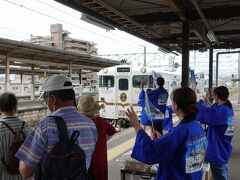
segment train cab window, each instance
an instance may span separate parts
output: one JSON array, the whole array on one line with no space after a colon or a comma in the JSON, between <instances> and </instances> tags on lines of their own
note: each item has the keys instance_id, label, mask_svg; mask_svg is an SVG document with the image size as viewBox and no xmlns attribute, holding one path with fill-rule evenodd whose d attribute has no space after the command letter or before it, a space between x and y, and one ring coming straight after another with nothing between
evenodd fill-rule
<instances>
[{"instance_id":1,"label":"train cab window","mask_svg":"<svg viewBox=\"0 0 240 180\"><path fill-rule=\"evenodd\" d=\"M128 86L129 82L128 84L128 79L119 79L119 90L128 90Z\"/></svg>"},{"instance_id":2,"label":"train cab window","mask_svg":"<svg viewBox=\"0 0 240 180\"><path fill-rule=\"evenodd\" d=\"M99 87L114 87L114 76L100 76L99 79Z\"/></svg>"},{"instance_id":3,"label":"train cab window","mask_svg":"<svg viewBox=\"0 0 240 180\"><path fill-rule=\"evenodd\" d=\"M144 86L146 88L153 88L153 76L151 75L134 75L133 78L133 87L135 88L139 88L140 86L141 81L145 81L146 82Z\"/></svg>"}]
</instances>

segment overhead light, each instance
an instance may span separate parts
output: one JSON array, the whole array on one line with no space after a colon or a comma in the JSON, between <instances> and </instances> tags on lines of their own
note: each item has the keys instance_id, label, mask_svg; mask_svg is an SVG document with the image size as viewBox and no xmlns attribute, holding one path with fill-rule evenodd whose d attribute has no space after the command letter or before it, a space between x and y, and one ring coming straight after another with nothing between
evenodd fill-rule
<instances>
[{"instance_id":1,"label":"overhead light","mask_svg":"<svg viewBox=\"0 0 240 180\"><path fill-rule=\"evenodd\" d=\"M82 14L81 16L81 20L82 20L89 23L97 26L102 28L106 30L106 31L115 30L115 27L103 21L91 16L86 14Z\"/></svg>"},{"instance_id":2,"label":"overhead light","mask_svg":"<svg viewBox=\"0 0 240 180\"><path fill-rule=\"evenodd\" d=\"M211 42L216 42L217 40L215 34L214 35L213 31L208 31L206 35Z\"/></svg>"}]
</instances>

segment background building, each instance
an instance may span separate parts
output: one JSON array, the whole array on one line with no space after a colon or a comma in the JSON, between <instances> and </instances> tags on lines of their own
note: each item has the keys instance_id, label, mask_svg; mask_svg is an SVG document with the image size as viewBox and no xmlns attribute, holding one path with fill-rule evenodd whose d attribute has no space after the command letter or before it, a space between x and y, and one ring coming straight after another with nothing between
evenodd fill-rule
<instances>
[{"instance_id":1,"label":"background building","mask_svg":"<svg viewBox=\"0 0 240 180\"><path fill-rule=\"evenodd\" d=\"M57 49L61 49L65 51L69 51L77 53L97 55L97 51L96 44L93 42L82 40L77 39L69 37L71 33L67 30L63 30L63 25L61 24L54 24L50 25L50 31L51 35L49 36L31 36L30 43L43 46L52 47ZM78 73L71 74L73 83L75 86L79 85L80 80L84 91L96 91L98 88L97 72L85 71L83 69L82 74L80 78Z\"/></svg>"},{"instance_id":2,"label":"background building","mask_svg":"<svg viewBox=\"0 0 240 180\"><path fill-rule=\"evenodd\" d=\"M62 24L53 24L51 25L50 26L50 31L51 35L49 36L31 36L30 43L31 43L44 46L53 47L58 49L62 49L66 51L69 51L84 54L82 53L89 54L97 54L97 50L98 50L95 46L97 45L93 42L82 40L77 39L69 37L69 36L71 33L69 31L65 30L63 30L63 28Z\"/></svg>"}]
</instances>

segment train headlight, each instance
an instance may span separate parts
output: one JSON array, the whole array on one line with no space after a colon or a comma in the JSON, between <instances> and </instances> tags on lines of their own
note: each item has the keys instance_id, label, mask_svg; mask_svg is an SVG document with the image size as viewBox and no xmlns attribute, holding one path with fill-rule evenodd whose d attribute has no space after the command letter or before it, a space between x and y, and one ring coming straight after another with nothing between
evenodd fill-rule
<instances>
[{"instance_id":1,"label":"train headlight","mask_svg":"<svg viewBox=\"0 0 240 180\"><path fill-rule=\"evenodd\" d=\"M142 67L140 70L140 72L145 73L146 72L146 68Z\"/></svg>"},{"instance_id":2,"label":"train headlight","mask_svg":"<svg viewBox=\"0 0 240 180\"><path fill-rule=\"evenodd\" d=\"M108 71L107 67L106 69L105 67L103 70L104 73L107 73Z\"/></svg>"}]
</instances>

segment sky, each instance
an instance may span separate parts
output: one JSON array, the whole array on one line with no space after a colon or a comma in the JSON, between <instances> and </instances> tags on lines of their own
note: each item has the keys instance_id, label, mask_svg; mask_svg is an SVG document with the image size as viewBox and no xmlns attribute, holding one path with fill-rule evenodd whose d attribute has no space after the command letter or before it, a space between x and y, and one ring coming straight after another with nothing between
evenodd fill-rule
<instances>
[{"instance_id":1,"label":"sky","mask_svg":"<svg viewBox=\"0 0 240 180\"><path fill-rule=\"evenodd\" d=\"M103 29L85 22L81 20L81 13L65 6L52 0L0 0L0 15L1 19L0 24L0 37L14 40L25 41L29 40L31 35L36 36L50 36L50 24L54 24L59 23L63 24L63 29L71 32L70 37L84 40L91 41L97 44L98 54L102 55L109 54L143 53L145 45L147 53L159 53L155 58L155 54L147 55L147 63L150 67L160 63L165 68L174 61L181 64L181 55L177 56L170 54L162 53L158 51L158 47L138 38L119 30L109 31L107 32ZM195 69L197 71L201 71L208 72L208 52L204 53L196 52L190 52L190 67ZM237 55L223 55L219 67L219 74L230 73L237 73ZM137 58L133 57L132 58L135 63L143 64L143 54Z\"/></svg>"}]
</instances>

